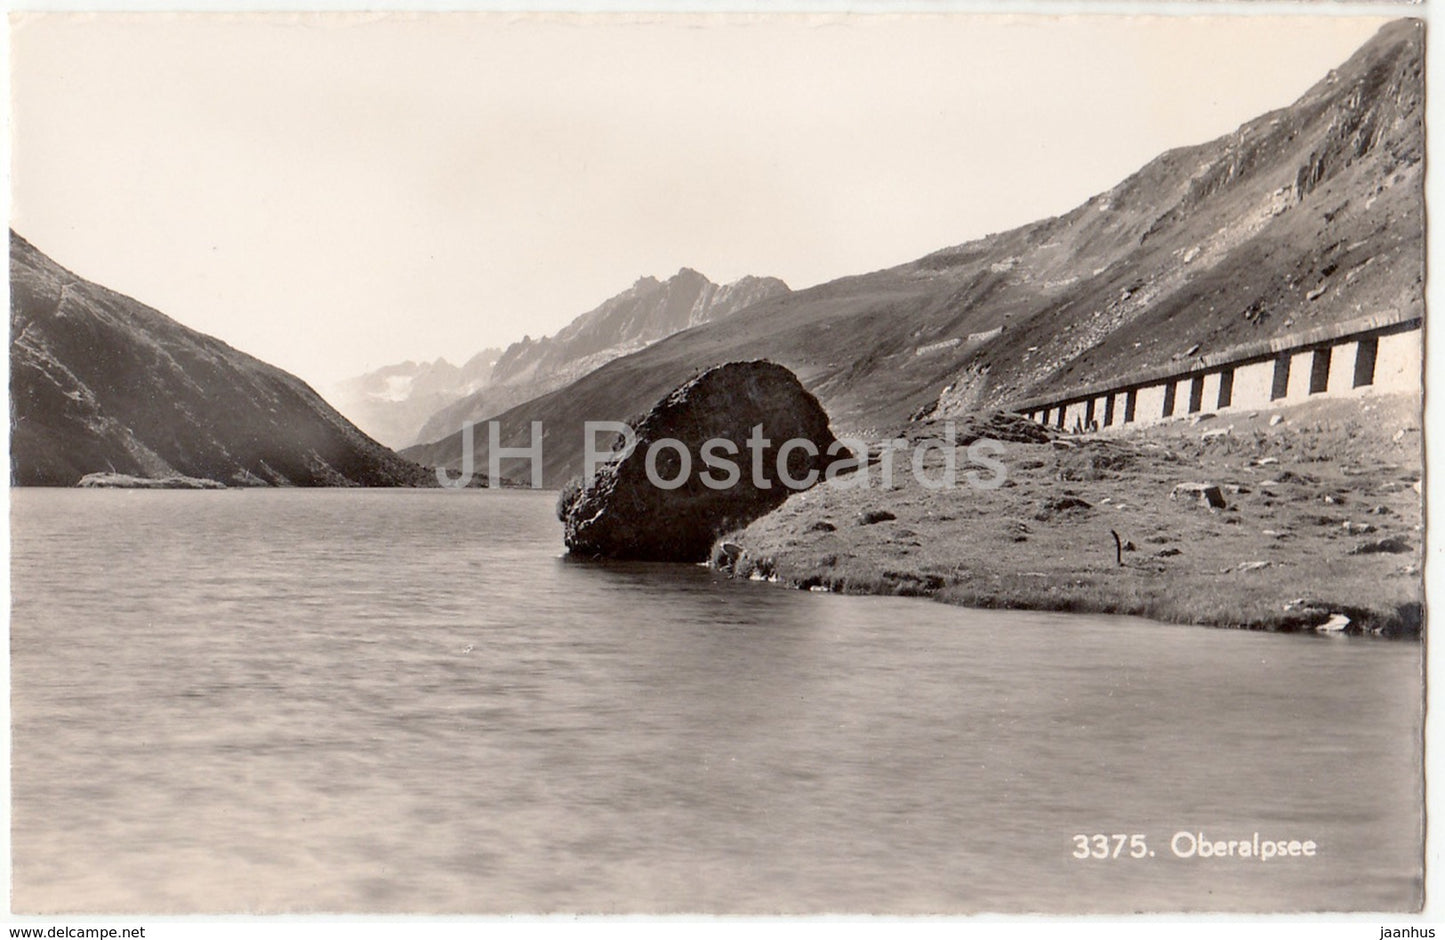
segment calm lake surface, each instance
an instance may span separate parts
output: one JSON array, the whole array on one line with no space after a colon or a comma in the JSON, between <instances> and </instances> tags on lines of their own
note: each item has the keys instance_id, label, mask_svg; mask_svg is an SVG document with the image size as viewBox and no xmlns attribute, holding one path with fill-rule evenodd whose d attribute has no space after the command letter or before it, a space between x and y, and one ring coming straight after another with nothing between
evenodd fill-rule
<instances>
[{"instance_id":1,"label":"calm lake surface","mask_svg":"<svg viewBox=\"0 0 1445 940\"><path fill-rule=\"evenodd\" d=\"M1118 618L970 611L909 599L835 597L718 580L701 567L581 564L562 555L552 493L346 490L187 492L12 490L13 908L18 912L981 912L1405 910L1423 902L1422 647L1417 643L1252 634ZM1293 839L1318 843L1316 858L1175 858L1174 833L1203 831L1208 839ZM1154 857L1075 860L1075 833L1144 834Z\"/></svg>"}]
</instances>

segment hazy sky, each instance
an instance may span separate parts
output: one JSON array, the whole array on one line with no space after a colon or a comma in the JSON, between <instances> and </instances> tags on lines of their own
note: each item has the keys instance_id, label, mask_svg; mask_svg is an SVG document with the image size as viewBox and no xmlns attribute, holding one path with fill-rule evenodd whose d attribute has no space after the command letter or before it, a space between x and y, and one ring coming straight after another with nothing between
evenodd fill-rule
<instances>
[{"instance_id":1,"label":"hazy sky","mask_svg":"<svg viewBox=\"0 0 1445 940\"><path fill-rule=\"evenodd\" d=\"M443 355L458 363L484 347L551 332L647 273L663 278L688 265L721 282L749 274L780 276L795 288L879 268L1073 207L1170 147L1206 141L1267 110L1286 105L1375 33L1382 20L1336 16L1246 17L559 17L489 14L67 15L28 15L12 23L12 226L60 263L321 386L390 362Z\"/></svg>"}]
</instances>

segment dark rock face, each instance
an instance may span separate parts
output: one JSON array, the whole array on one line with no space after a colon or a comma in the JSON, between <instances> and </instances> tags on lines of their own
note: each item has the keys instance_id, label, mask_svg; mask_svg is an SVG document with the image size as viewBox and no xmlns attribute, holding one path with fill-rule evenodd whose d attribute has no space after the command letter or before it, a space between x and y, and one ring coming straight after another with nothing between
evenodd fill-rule
<instances>
[{"instance_id":1,"label":"dark rock face","mask_svg":"<svg viewBox=\"0 0 1445 940\"><path fill-rule=\"evenodd\" d=\"M639 422L632 422L637 444L629 451L622 448L585 486L570 486L559 502L558 514L565 527L564 542L571 553L626 559L689 562L706 562L714 539L761 516L778 506L813 473L820 480L830 463L853 456L839 445L829 457L835 440L822 407L789 370L767 361L733 362L710 369L668 394ZM675 446L657 446L653 462L655 477L665 482L679 481L675 488L660 487L647 475L648 451L665 438L679 442L689 455L685 460ZM710 453L715 462L730 461L736 468L736 482L721 486L733 476L725 466L708 466L704 446L708 441L730 442L735 453L715 444ZM791 447L784 466L788 480L779 475L778 456L788 441L810 441L818 456L811 456L804 445ZM769 442L749 447L750 436Z\"/></svg>"},{"instance_id":2,"label":"dark rock face","mask_svg":"<svg viewBox=\"0 0 1445 940\"><path fill-rule=\"evenodd\" d=\"M150 307L69 273L13 232L10 239L11 315L10 383L12 484L24 486L74 486L88 476L91 485L116 485L125 478L163 480L188 477L230 485L365 486L436 485L431 474L371 440L332 409L302 380L179 324Z\"/></svg>"}]
</instances>

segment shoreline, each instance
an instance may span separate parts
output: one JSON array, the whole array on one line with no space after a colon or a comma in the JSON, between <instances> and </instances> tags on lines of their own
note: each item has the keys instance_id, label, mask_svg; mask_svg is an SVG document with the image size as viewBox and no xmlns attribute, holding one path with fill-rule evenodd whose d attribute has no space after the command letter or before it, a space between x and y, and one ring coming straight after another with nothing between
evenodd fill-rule
<instances>
[{"instance_id":1,"label":"shoreline","mask_svg":"<svg viewBox=\"0 0 1445 940\"><path fill-rule=\"evenodd\" d=\"M1418 395L1392 395L1303 403L1246 414L1195 416L1145 428L1061 436L1050 443L1008 443L1002 459L1009 474L1000 488L928 490L903 473L890 489L850 489L826 483L792 497L776 511L717 541L709 565L727 576L771 581L796 589L845 594L915 596L965 607L1141 616L1163 622L1226 628L1419 639L1423 634L1421 425ZM1212 505L1193 484L1213 485L1223 506ZM960 476L966 466L965 448L957 450Z\"/></svg>"}]
</instances>

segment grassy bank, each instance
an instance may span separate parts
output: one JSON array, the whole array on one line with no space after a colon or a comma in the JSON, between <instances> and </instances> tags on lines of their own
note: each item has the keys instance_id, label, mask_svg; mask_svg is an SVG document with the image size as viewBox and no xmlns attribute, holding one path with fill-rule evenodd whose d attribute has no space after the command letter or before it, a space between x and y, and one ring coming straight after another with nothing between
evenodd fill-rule
<instances>
[{"instance_id":1,"label":"grassy bank","mask_svg":"<svg viewBox=\"0 0 1445 940\"><path fill-rule=\"evenodd\" d=\"M966 448L957 448L959 487L931 491L914 479L901 453L891 489L882 488L876 467L866 489L827 483L793 497L781 508L729 537L736 560L714 553L737 576L769 578L796 588L851 593L917 595L966 606L1140 615L1164 621L1280 631L1317 630L1409 637L1421 633L1421 429L1418 397L1395 397L1312 403L1242 415L1189 419L1126 433L1106 432L1050 442L1004 444L1004 485L988 490L965 484ZM1219 487L1223 508L1175 486L1201 482ZM934 452L924 466L932 476L941 472L942 455Z\"/></svg>"}]
</instances>

